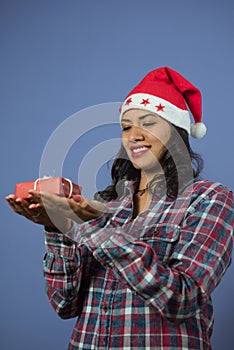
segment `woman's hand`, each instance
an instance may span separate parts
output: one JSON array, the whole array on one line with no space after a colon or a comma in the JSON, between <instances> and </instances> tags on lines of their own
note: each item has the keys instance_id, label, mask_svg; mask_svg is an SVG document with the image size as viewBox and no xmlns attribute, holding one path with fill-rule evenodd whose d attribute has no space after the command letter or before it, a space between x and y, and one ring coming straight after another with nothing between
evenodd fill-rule
<instances>
[{"instance_id":1,"label":"woman's hand","mask_svg":"<svg viewBox=\"0 0 234 350\"><path fill-rule=\"evenodd\" d=\"M93 200L89 200L80 195L74 196L74 198L70 199L43 192L43 193L31 190L30 192L30 200L24 200L11 195L7 196L6 199L13 210L17 213L24 216L24 217L33 222L46 226L52 231L66 232L72 227L72 220L79 223L97 218L104 211L105 207L103 203Z\"/></svg>"}]
</instances>

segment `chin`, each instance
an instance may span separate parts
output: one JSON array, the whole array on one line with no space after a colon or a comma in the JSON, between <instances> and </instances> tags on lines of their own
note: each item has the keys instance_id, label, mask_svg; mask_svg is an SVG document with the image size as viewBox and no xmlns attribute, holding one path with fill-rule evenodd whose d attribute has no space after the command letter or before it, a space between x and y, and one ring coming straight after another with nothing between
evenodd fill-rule
<instances>
[{"instance_id":1,"label":"chin","mask_svg":"<svg viewBox=\"0 0 234 350\"><path fill-rule=\"evenodd\" d=\"M135 169L140 170L146 173L147 175L147 173L151 174L155 174L159 172L162 172L162 168L159 162L157 161L153 166L152 162L149 164L142 164L134 162L132 162L132 166L133 165Z\"/></svg>"},{"instance_id":2,"label":"chin","mask_svg":"<svg viewBox=\"0 0 234 350\"><path fill-rule=\"evenodd\" d=\"M133 162L131 162L135 169L140 170L143 168L137 164Z\"/></svg>"}]
</instances>

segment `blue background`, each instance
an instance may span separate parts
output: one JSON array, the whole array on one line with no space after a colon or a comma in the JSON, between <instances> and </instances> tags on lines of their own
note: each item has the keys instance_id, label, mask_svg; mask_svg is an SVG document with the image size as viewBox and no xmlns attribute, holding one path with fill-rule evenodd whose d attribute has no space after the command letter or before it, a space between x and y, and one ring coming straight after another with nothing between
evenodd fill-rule
<instances>
[{"instance_id":1,"label":"blue background","mask_svg":"<svg viewBox=\"0 0 234 350\"><path fill-rule=\"evenodd\" d=\"M30 349L47 350L54 348L61 350L66 349L75 320L64 321L59 319L49 304L45 293L42 272L42 260L44 253L43 233L41 228L12 213L4 199L7 194L14 191L15 183L37 178L42 151L52 132L65 118L82 109L97 104L122 100L134 85L149 71L160 66L168 65L177 70L200 88L203 94L203 116L208 128L208 135L202 140L192 140L192 147L205 158L204 177L222 182L234 189L233 129L234 125L233 113L234 43L234 6L232 0L213 1L163 0L125 1L91 0L46 0L42 1L26 0L0 0L0 111L1 125L0 129L1 155L0 215L1 225L0 268L1 283L0 296L1 323L0 332L0 350ZM234 309L233 302L234 288L233 277L234 267L232 264L213 296L215 308L215 325L212 340L214 350L230 350L234 342ZM78 158L77 152L71 152L63 170L66 176L75 181ZM96 134L89 133L81 148L96 138L100 141L104 131L96 130ZM102 188L109 182L105 168L97 180L98 186ZM110 127L106 132L110 138L120 135L120 131ZM88 184L81 184L85 189Z\"/></svg>"}]
</instances>

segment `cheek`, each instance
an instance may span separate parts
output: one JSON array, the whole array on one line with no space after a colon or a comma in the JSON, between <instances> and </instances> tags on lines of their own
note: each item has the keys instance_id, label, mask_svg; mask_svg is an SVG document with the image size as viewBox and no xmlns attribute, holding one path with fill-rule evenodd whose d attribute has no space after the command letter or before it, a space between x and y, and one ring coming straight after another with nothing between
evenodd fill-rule
<instances>
[{"instance_id":1,"label":"cheek","mask_svg":"<svg viewBox=\"0 0 234 350\"><path fill-rule=\"evenodd\" d=\"M124 136L122 136L122 144L125 149L126 149L127 141L126 137L125 139Z\"/></svg>"},{"instance_id":2,"label":"cheek","mask_svg":"<svg viewBox=\"0 0 234 350\"><path fill-rule=\"evenodd\" d=\"M167 144L170 138L171 132L169 128L165 128L165 129L156 130L153 134L152 137L153 137L155 141L155 145L162 145L160 146L165 147Z\"/></svg>"}]
</instances>

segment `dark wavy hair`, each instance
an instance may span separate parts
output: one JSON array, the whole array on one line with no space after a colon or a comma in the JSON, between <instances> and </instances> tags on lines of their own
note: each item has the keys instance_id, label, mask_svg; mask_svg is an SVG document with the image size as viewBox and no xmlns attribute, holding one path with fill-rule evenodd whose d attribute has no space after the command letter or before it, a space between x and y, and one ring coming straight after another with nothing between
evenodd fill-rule
<instances>
[{"instance_id":1,"label":"dark wavy hair","mask_svg":"<svg viewBox=\"0 0 234 350\"><path fill-rule=\"evenodd\" d=\"M149 184L149 189L153 191L155 182L163 184L164 183L166 194L171 197L177 197L181 190L192 181L199 178L199 176L203 168L203 160L201 156L193 151L190 145L188 133L183 129L178 127L172 126L171 131L171 136L168 144L160 158L159 163L163 171L161 175L156 174ZM141 173L141 169L136 169L131 162L128 157L124 147L121 145L120 149L113 163L111 170L112 184L108 186L105 190L97 192L95 196L96 199L108 201L119 198L123 192L123 184L125 180L132 180L134 184L135 192L139 189L139 185Z\"/></svg>"}]
</instances>

